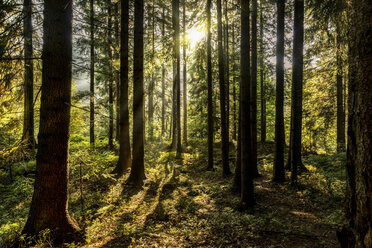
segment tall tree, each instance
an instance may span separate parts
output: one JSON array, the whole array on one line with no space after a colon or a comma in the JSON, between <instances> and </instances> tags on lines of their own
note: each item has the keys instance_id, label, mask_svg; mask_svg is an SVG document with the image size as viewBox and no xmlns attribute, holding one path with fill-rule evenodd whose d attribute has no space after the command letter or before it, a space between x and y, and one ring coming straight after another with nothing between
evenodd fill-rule
<instances>
[{"instance_id":1,"label":"tall tree","mask_svg":"<svg viewBox=\"0 0 372 248\"><path fill-rule=\"evenodd\" d=\"M304 0L295 0L294 5L294 27L293 50L293 64L292 85L293 89L292 102L292 129L291 156L291 180L292 184L296 184L297 180L297 169L302 165L301 156L301 143L302 121L302 99L303 77L303 51L304 29Z\"/></svg>"},{"instance_id":2,"label":"tall tree","mask_svg":"<svg viewBox=\"0 0 372 248\"><path fill-rule=\"evenodd\" d=\"M230 127L229 123L230 119L230 74L229 53L229 32L228 11L228 0L224 0L225 6L224 10L225 20L225 60L226 66L225 70L226 74L226 119L227 139L228 139L227 143L229 144L230 134Z\"/></svg>"},{"instance_id":3,"label":"tall tree","mask_svg":"<svg viewBox=\"0 0 372 248\"><path fill-rule=\"evenodd\" d=\"M348 124L347 160L346 164L347 178L346 203L346 215L347 223L343 231L339 236L341 243L341 247L361 247L365 248L372 247L372 227L371 223L372 211L371 205L372 199L372 133L372 100L371 96L372 88L372 80L371 76L372 68L372 54L371 50L372 44L371 34L372 26L370 15L372 11L372 2L367 0L350 0L348 3L349 29L349 73Z\"/></svg>"},{"instance_id":4,"label":"tall tree","mask_svg":"<svg viewBox=\"0 0 372 248\"><path fill-rule=\"evenodd\" d=\"M186 2L187 1L183 0L183 142L186 147L187 145L187 70L186 51L187 47L186 40Z\"/></svg>"},{"instance_id":5,"label":"tall tree","mask_svg":"<svg viewBox=\"0 0 372 248\"><path fill-rule=\"evenodd\" d=\"M274 170L273 181L280 182L285 181L284 160L285 132L284 127L284 114L283 110L284 106L284 28L285 6L285 0L277 0L277 32L276 55L276 102L275 107L276 111L275 118L275 143L274 166Z\"/></svg>"},{"instance_id":6,"label":"tall tree","mask_svg":"<svg viewBox=\"0 0 372 248\"><path fill-rule=\"evenodd\" d=\"M251 40L252 44L252 50L251 55L252 59L251 86L251 108L252 114L251 119L252 125L251 123L252 129L252 165L254 169L254 175L255 177L259 176L257 165L257 0L252 0L252 36Z\"/></svg>"},{"instance_id":7,"label":"tall tree","mask_svg":"<svg viewBox=\"0 0 372 248\"><path fill-rule=\"evenodd\" d=\"M337 152L341 152L345 150L345 114L343 98L343 67L342 60L341 37L341 32L340 28L339 23L336 23L336 79L336 83L337 95L336 99L337 103Z\"/></svg>"},{"instance_id":8,"label":"tall tree","mask_svg":"<svg viewBox=\"0 0 372 248\"><path fill-rule=\"evenodd\" d=\"M207 75L208 107L208 162L207 169L209 170L213 170L213 166L214 162L213 157L213 148L214 134L213 111L213 94L212 77L212 73L211 50L211 16L212 0L207 0L206 8L207 14Z\"/></svg>"},{"instance_id":9,"label":"tall tree","mask_svg":"<svg viewBox=\"0 0 372 248\"><path fill-rule=\"evenodd\" d=\"M236 110L237 108L236 83L237 83L236 78L236 58L235 53L236 55L235 46L235 20L233 20L231 30L232 28L232 64L233 84L233 132L232 137L235 141L237 138L237 120L236 116L237 116Z\"/></svg>"},{"instance_id":10,"label":"tall tree","mask_svg":"<svg viewBox=\"0 0 372 248\"><path fill-rule=\"evenodd\" d=\"M32 21L32 0L24 0L24 55L25 59L24 64L25 69L24 76L24 115L23 136L23 140L25 143L28 150L30 150L31 154L34 154L35 147L34 128L34 119L33 96L33 59L32 61L33 53L33 47L32 36L33 32Z\"/></svg>"},{"instance_id":11,"label":"tall tree","mask_svg":"<svg viewBox=\"0 0 372 248\"><path fill-rule=\"evenodd\" d=\"M263 9L262 0L260 2L260 78L261 98L261 143L265 143L266 141L266 92L264 78L264 45L263 41L264 37L263 28Z\"/></svg>"},{"instance_id":12,"label":"tall tree","mask_svg":"<svg viewBox=\"0 0 372 248\"><path fill-rule=\"evenodd\" d=\"M109 147L112 151L114 148L113 142L114 124L114 106L113 85L113 81L114 77L113 76L112 61L113 57L112 52L112 48L113 44L112 39L112 5L111 0L108 0L107 3L108 12L107 15L107 29L108 27L107 34L108 35L107 42L108 58L109 76L108 80L109 100Z\"/></svg>"},{"instance_id":13,"label":"tall tree","mask_svg":"<svg viewBox=\"0 0 372 248\"><path fill-rule=\"evenodd\" d=\"M143 33L144 29L143 27L144 21L144 0L134 0L134 39L133 62L133 153L133 157L131 173L128 180L130 182L136 187L141 187L145 178L144 165L144 81L143 77L144 49Z\"/></svg>"},{"instance_id":14,"label":"tall tree","mask_svg":"<svg viewBox=\"0 0 372 248\"><path fill-rule=\"evenodd\" d=\"M128 73L129 69L128 60L128 40L129 18L129 0L121 0L121 23L120 56L120 114L119 149L119 158L118 163L114 171L119 177L123 175L126 170L131 166L131 155L129 131L129 119L128 96L128 92L129 82Z\"/></svg>"},{"instance_id":15,"label":"tall tree","mask_svg":"<svg viewBox=\"0 0 372 248\"><path fill-rule=\"evenodd\" d=\"M149 136L151 140L153 137L153 130L154 126L153 123L154 109L154 105L153 101L154 95L155 80L154 69L152 69L151 75L151 79L149 85L149 89L148 110L148 116ZM150 55L151 63L154 67L155 65L155 4L154 0L152 1L152 5L151 7L149 4L148 19L149 25L147 26L151 27L151 57ZM152 18L150 18L150 10L152 6L152 16Z\"/></svg>"},{"instance_id":16,"label":"tall tree","mask_svg":"<svg viewBox=\"0 0 372 248\"><path fill-rule=\"evenodd\" d=\"M120 70L115 70L116 91L116 139L119 143L120 137ZM115 39L115 48L122 47L118 44L120 43L119 24L119 1L114 3L114 13L115 19L114 19ZM116 48L115 51L115 59L119 60L120 56L120 49L118 53Z\"/></svg>"},{"instance_id":17,"label":"tall tree","mask_svg":"<svg viewBox=\"0 0 372 248\"><path fill-rule=\"evenodd\" d=\"M241 183L241 210L249 209L253 207L255 202L254 197L254 184L253 186L254 169L252 165L251 143L252 135L251 120L250 97L250 88L251 90L250 81L250 18L249 14L250 8L249 9L250 1L248 0L241 0L241 72L240 70L241 78L241 84L240 88L241 92L240 106L241 110Z\"/></svg>"},{"instance_id":18,"label":"tall tree","mask_svg":"<svg viewBox=\"0 0 372 248\"><path fill-rule=\"evenodd\" d=\"M94 31L95 33L94 26L94 0L90 0L90 53L90 146L93 148L95 145L95 133L94 129L95 115L95 106L94 108L95 103L94 82L94 70L95 70L94 66L95 62L94 49Z\"/></svg>"},{"instance_id":19,"label":"tall tree","mask_svg":"<svg viewBox=\"0 0 372 248\"><path fill-rule=\"evenodd\" d=\"M174 70L174 76L175 102L175 113L174 117L177 119L172 121L176 123L174 127L176 129L173 132L176 138L175 143L177 153L177 157L181 155L182 150L181 145L181 131L180 99L180 39L179 10L179 0L172 0L172 12L173 36L173 56L175 69Z\"/></svg>"},{"instance_id":20,"label":"tall tree","mask_svg":"<svg viewBox=\"0 0 372 248\"><path fill-rule=\"evenodd\" d=\"M68 241L75 238L79 228L76 223L68 214L68 159L71 89L72 42L72 1L64 1L44 0L44 19L43 26L44 34L43 39L42 84L40 115L40 129L38 137L39 144L38 148L36 164L36 175L32 200L29 214L23 233L29 235L36 235L45 229L50 229L53 235L53 239L58 243Z\"/></svg>"},{"instance_id":21,"label":"tall tree","mask_svg":"<svg viewBox=\"0 0 372 248\"><path fill-rule=\"evenodd\" d=\"M165 66L163 62L162 64L162 103L161 122L161 130L162 136L166 130L165 121ZM163 7L162 14L162 50L166 49L165 48L164 40L165 36L165 7Z\"/></svg>"},{"instance_id":22,"label":"tall tree","mask_svg":"<svg viewBox=\"0 0 372 248\"><path fill-rule=\"evenodd\" d=\"M221 124L221 134L222 160L223 174L225 175L232 174L229 167L228 154L228 132L226 124L226 118L227 120L226 111L226 95L225 74L224 55L222 39L222 11L221 0L217 0L217 17L218 39L218 54L219 76L220 100Z\"/></svg>"}]
</instances>

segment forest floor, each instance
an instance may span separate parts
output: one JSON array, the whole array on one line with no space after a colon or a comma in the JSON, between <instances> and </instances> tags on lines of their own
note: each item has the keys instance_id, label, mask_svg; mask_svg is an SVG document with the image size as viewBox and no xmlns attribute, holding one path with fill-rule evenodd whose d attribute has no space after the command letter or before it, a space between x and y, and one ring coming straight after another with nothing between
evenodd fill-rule
<instances>
[{"instance_id":1,"label":"forest floor","mask_svg":"<svg viewBox=\"0 0 372 248\"><path fill-rule=\"evenodd\" d=\"M114 154L97 149L95 157L84 156L84 149L72 146L70 186L70 213L85 231L87 243L83 247L266 247L339 247L336 238L336 231L341 223L342 213L343 192L345 185L345 175L344 168L345 154L321 155L311 155L303 157L303 161L309 172L302 174L299 179L299 186L295 188L291 187L290 183L278 184L271 182L273 154L273 144L259 145L259 170L262 176L255 180L255 188L256 206L253 214L236 211L239 201L239 195L233 192L231 188L233 176L224 177L220 168L220 161L216 160L216 171L206 171L206 148L196 141L191 143L181 159L176 159L174 152L169 152L166 145L154 142L146 148L146 180L142 189L136 190L125 184L126 176L118 181L108 174L117 158ZM3 185L2 191L8 193L0 196L0 217L7 220L6 224L1 222L0 236L11 240L21 229L27 215L30 196L24 197L22 201L13 199L4 203L4 198L12 192ZM38 239L38 248L48 243L48 233ZM79 244L71 244L67 247L82 247ZM9 206L16 210L9 214ZM220 150L217 146L215 150L218 155ZM231 157L235 156L232 150ZM234 164L231 158L232 169Z\"/></svg>"}]
</instances>

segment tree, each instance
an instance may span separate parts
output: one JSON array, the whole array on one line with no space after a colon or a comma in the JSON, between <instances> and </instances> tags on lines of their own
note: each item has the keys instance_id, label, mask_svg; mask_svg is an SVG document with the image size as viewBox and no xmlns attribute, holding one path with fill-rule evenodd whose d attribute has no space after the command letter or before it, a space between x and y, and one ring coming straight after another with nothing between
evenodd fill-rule
<instances>
[{"instance_id":1,"label":"tree","mask_svg":"<svg viewBox=\"0 0 372 248\"><path fill-rule=\"evenodd\" d=\"M32 200L30 210L26 224L23 230L23 234L32 235L36 235L45 229L51 229L54 240L58 243L69 241L78 237L76 233L80 230L76 222L68 215L68 159L71 89L72 40L72 1L67 2L48 0L44 2L44 21L43 26L44 30L43 43L42 78L42 86L40 114L40 129L38 139L39 143L36 164L36 175Z\"/></svg>"},{"instance_id":2,"label":"tree","mask_svg":"<svg viewBox=\"0 0 372 248\"><path fill-rule=\"evenodd\" d=\"M263 11L262 0L260 2L260 78L261 98L261 143L265 143L266 141L266 92L264 78L264 46L263 41L264 37L263 30Z\"/></svg>"},{"instance_id":3,"label":"tree","mask_svg":"<svg viewBox=\"0 0 372 248\"><path fill-rule=\"evenodd\" d=\"M241 210L252 208L254 205L254 187L253 182L254 172L252 164L251 143L252 135L251 120L250 97L250 58L250 41L249 0L242 0L241 3L241 70L241 88L240 86L241 94L240 104L241 110L241 185Z\"/></svg>"},{"instance_id":4,"label":"tree","mask_svg":"<svg viewBox=\"0 0 372 248\"><path fill-rule=\"evenodd\" d=\"M118 177L121 177L127 169L131 166L131 162L129 128L129 119L128 96L128 88L129 84L128 73L129 69L128 60L128 40L129 18L129 0L121 0L121 24L120 65L120 114L119 149L119 158L118 163L113 173L117 173Z\"/></svg>"},{"instance_id":5,"label":"tree","mask_svg":"<svg viewBox=\"0 0 372 248\"><path fill-rule=\"evenodd\" d=\"M211 50L211 14L212 2L211 0L207 0L206 8L207 14L207 80L208 102L208 162L207 169L209 170L213 170L213 146L214 134L213 111L213 94L212 77L212 73Z\"/></svg>"},{"instance_id":6,"label":"tree","mask_svg":"<svg viewBox=\"0 0 372 248\"><path fill-rule=\"evenodd\" d=\"M187 67L186 62L187 64L186 57L186 51L187 47L186 42L186 4L185 0L183 0L183 127L184 125L183 132L183 142L186 147L187 145Z\"/></svg>"},{"instance_id":7,"label":"tree","mask_svg":"<svg viewBox=\"0 0 372 248\"><path fill-rule=\"evenodd\" d=\"M372 172L371 168L372 160L372 100L370 92L372 92L372 82L371 78L372 64L372 54L370 49L372 46L372 41L370 37L370 32L372 28L372 23L370 18L370 14L372 10L372 3L366 0L360 1L353 0L349 1L348 14L350 18L349 29L349 75L348 126L347 159L346 166L347 174L346 207L346 216L347 222L339 238L341 243L341 247L372 247L371 205L372 199Z\"/></svg>"},{"instance_id":8,"label":"tree","mask_svg":"<svg viewBox=\"0 0 372 248\"><path fill-rule=\"evenodd\" d=\"M95 103L94 96L95 98L94 87L94 66L95 62L94 57L94 9L94 0L90 0L90 52L90 144L92 148L94 147L95 143L95 138L94 123L95 115L94 110L95 112L95 106L94 108Z\"/></svg>"},{"instance_id":9,"label":"tree","mask_svg":"<svg viewBox=\"0 0 372 248\"><path fill-rule=\"evenodd\" d=\"M120 92L120 70L115 70L116 90L116 140L120 143ZM118 44L120 43L119 24L119 2L115 2L114 5L114 13L115 17L114 21L115 37L115 47L122 47ZM119 59L120 57L120 50L115 49L115 59Z\"/></svg>"},{"instance_id":10,"label":"tree","mask_svg":"<svg viewBox=\"0 0 372 248\"><path fill-rule=\"evenodd\" d=\"M153 131L154 127L153 123L154 109L154 100L153 102L154 96L155 80L154 73L154 69L152 69L151 75L151 79L149 83L149 89L148 110L148 116L149 136L151 140L153 137ZM151 38L151 53L150 58L151 64L155 65L155 4L154 0L152 2L152 18L150 18L150 11L151 7L148 3L148 26L151 27L152 31ZM150 38L150 34L148 34L149 36Z\"/></svg>"},{"instance_id":11,"label":"tree","mask_svg":"<svg viewBox=\"0 0 372 248\"><path fill-rule=\"evenodd\" d=\"M133 71L133 153L133 157L131 173L128 180L131 183L136 187L141 187L145 178L144 165L144 89L143 70L144 48L143 36L144 12L144 0L135 0L134 5L134 30Z\"/></svg>"},{"instance_id":12,"label":"tree","mask_svg":"<svg viewBox=\"0 0 372 248\"><path fill-rule=\"evenodd\" d=\"M218 37L218 54L219 76L220 100L221 124L221 134L222 160L223 174L226 175L232 174L229 167L228 154L228 132L226 124L226 118L227 120L226 111L226 96L225 73L224 56L222 40L222 11L221 0L217 0L217 15Z\"/></svg>"},{"instance_id":13,"label":"tree","mask_svg":"<svg viewBox=\"0 0 372 248\"><path fill-rule=\"evenodd\" d=\"M345 151L345 112L343 98L343 66L342 62L341 35L340 24L336 22L336 83L337 95L336 99L337 103L337 151L340 152Z\"/></svg>"},{"instance_id":14,"label":"tree","mask_svg":"<svg viewBox=\"0 0 372 248\"><path fill-rule=\"evenodd\" d=\"M252 129L252 160L254 171L254 176L257 177L259 176L257 165L257 0L252 0L252 40L251 38L252 46L252 50L251 55L252 59L251 86L251 108L252 114L251 119L252 125L251 123Z\"/></svg>"},{"instance_id":15,"label":"tree","mask_svg":"<svg viewBox=\"0 0 372 248\"><path fill-rule=\"evenodd\" d=\"M293 88L292 93L292 124L291 128L292 134L291 138L292 140L290 149L291 155L291 180L292 184L296 184L297 180L297 169L302 165L301 156L301 146L302 118L302 99L303 77L303 50L304 28L304 0L295 0L294 5L294 19L293 54L293 62L292 85Z\"/></svg>"},{"instance_id":16,"label":"tree","mask_svg":"<svg viewBox=\"0 0 372 248\"><path fill-rule=\"evenodd\" d=\"M277 32L276 55L276 98L275 107L276 111L275 118L275 143L274 166L274 170L273 181L278 182L282 182L285 180L284 163L284 151L285 141L284 118L284 114L283 110L284 106L284 28L285 6L285 0L277 0Z\"/></svg>"},{"instance_id":17,"label":"tree","mask_svg":"<svg viewBox=\"0 0 372 248\"><path fill-rule=\"evenodd\" d=\"M227 142L229 145L230 133L230 127L229 123L230 113L230 74L229 53L229 32L228 11L228 1L226 0L224 1L225 5L224 11L225 17L225 37L224 35L225 43L225 53L226 69L225 67L226 75L226 122L227 138ZM228 151L229 153L229 148Z\"/></svg>"},{"instance_id":18,"label":"tree","mask_svg":"<svg viewBox=\"0 0 372 248\"><path fill-rule=\"evenodd\" d=\"M111 6L111 2L112 1L108 0L107 5L108 10L107 17L107 26L108 30L107 35L108 35L107 42L108 60L109 59L108 63L109 71L108 83L109 93L109 147L112 151L114 148L113 142L114 122L114 111L113 80L113 74L112 61L113 57L111 48L113 44L112 39L112 19Z\"/></svg>"},{"instance_id":19,"label":"tree","mask_svg":"<svg viewBox=\"0 0 372 248\"><path fill-rule=\"evenodd\" d=\"M161 134L163 135L166 129L165 124L165 66L163 62L162 65L162 103L161 122ZM162 16L162 38L164 41L165 35L165 7L163 7ZM165 48L165 45L163 40L162 46L162 50L166 49Z\"/></svg>"},{"instance_id":20,"label":"tree","mask_svg":"<svg viewBox=\"0 0 372 248\"><path fill-rule=\"evenodd\" d=\"M24 76L24 115L23 136L23 140L25 143L28 150L30 150L31 154L34 154L35 150L34 125L33 91L33 59L32 61L33 53L32 36L33 32L32 21L32 0L24 0L24 49L24 55L25 59L24 64L25 69Z\"/></svg>"}]
</instances>

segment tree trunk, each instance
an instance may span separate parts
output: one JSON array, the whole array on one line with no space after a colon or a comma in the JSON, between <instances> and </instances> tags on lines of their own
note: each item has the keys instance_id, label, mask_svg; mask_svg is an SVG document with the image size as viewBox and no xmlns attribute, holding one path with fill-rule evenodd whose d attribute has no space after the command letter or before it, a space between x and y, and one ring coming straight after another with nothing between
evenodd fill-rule
<instances>
[{"instance_id":1,"label":"tree trunk","mask_svg":"<svg viewBox=\"0 0 372 248\"><path fill-rule=\"evenodd\" d=\"M226 75L226 120L227 140L228 146L229 148L230 128L230 124L229 120L230 116L230 77L229 70L230 72L229 63L229 32L228 11L228 0L225 0L225 14L225 51L226 69L225 67ZM228 147L228 151L229 153L229 149Z\"/></svg>"},{"instance_id":2,"label":"tree trunk","mask_svg":"<svg viewBox=\"0 0 372 248\"><path fill-rule=\"evenodd\" d=\"M133 56L134 60L133 67L133 157L131 173L128 180L131 183L136 187L141 187L145 178L144 165L144 87L143 72L144 44L143 40L144 8L144 0L135 0L134 5L134 47Z\"/></svg>"},{"instance_id":3,"label":"tree trunk","mask_svg":"<svg viewBox=\"0 0 372 248\"><path fill-rule=\"evenodd\" d=\"M119 143L120 141L120 72L119 70L115 70L116 90L116 139ZM120 38L119 37L119 2L115 2L114 6L115 16L115 48L119 47ZM121 57L120 56L118 52L115 52L115 57L117 60Z\"/></svg>"},{"instance_id":4,"label":"tree trunk","mask_svg":"<svg viewBox=\"0 0 372 248\"><path fill-rule=\"evenodd\" d=\"M187 67L186 62L187 64L186 57L186 48L187 50L186 41L186 5L185 0L183 0L183 128L183 140L184 146L187 146Z\"/></svg>"},{"instance_id":5,"label":"tree trunk","mask_svg":"<svg viewBox=\"0 0 372 248\"><path fill-rule=\"evenodd\" d=\"M337 151L340 152L345 151L345 114L343 100L343 70L342 59L341 40L340 42L341 36L340 31L339 24L336 24L336 64L337 68L336 77L337 99L336 97L337 103Z\"/></svg>"},{"instance_id":6,"label":"tree trunk","mask_svg":"<svg viewBox=\"0 0 372 248\"><path fill-rule=\"evenodd\" d=\"M112 52L111 47L112 49L112 36L111 32L112 28L112 19L111 8L111 4L110 0L108 2L108 37L107 41L109 60L108 64L109 68L109 80L108 84L109 92L109 147L112 151L114 148L113 142L114 124L114 107L113 88L113 79L112 58L113 60Z\"/></svg>"},{"instance_id":7,"label":"tree trunk","mask_svg":"<svg viewBox=\"0 0 372 248\"><path fill-rule=\"evenodd\" d=\"M120 111L119 152L119 158L118 163L114 172L120 178L131 165L131 155L129 129L129 119L128 96L129 79L128 76L129 69L128 60L128 40L129 18L129 0L121 0L121 24L120 65L120 99Z\"/></svg>"},{"instance_id":8,"label":"tree trunk","mask_svg":"<svg viewBox=\"0 0 372 248\"><path fill-rule=\"evenodd\" d=\"M251 38L252 44L252 54L251 52L252 60L251 86L251 108L252 114L251 119L252 125L251 123L252 129L252 160L254 172L254 176L257 177L259 176L257 165L257 0L252 0L252 40Z\"/></svg>"},{"instance_id":9,"label":"tree trunk","mask_svg":"<svg viewBox=\"0 0 372 248\"><path fill-rule=\"evenodd\" d=\"M349 70L348 125L347 160L346 164L347 174L346 207L346 216L347 222L339 238L341 243L341 247L359 247L367 248L372 247L372 208L371 204L372 200L372 110L372 100L371 96L372 88L372 80L371 76L372 68L372 55L371 51L372 43L371 35L372 23L370 18L370 14L372 10L372 2L367 0L359 1L353 0L349 2L348 16L350 17L349 32Z\"/></svg>"},{"instance_id":10,"label":"tree trunk","mask_svg":"<svg viewBox=\"0 0 372 248\"><path fill-rule=\"evenodd\" d=\"M212 77L212 73L211 50L211 16L212 0L207 0L206 10L207 12L207 75L208 107L208 114L207 112L208 118L208 162L207 169L209 170L213 170L214 159L213 158L213 146L214 134L213 111L213 94Z\"/></svg>"},{"instance_id":11,"label":"tree trunk","mask_svg":"<svg viewBox=\"0 0 372 248\"><path fill-rule=\"evenodd\" d=\"M162 127L161 131L163 137L163 135L166 129L165 126L165 67L163 62L162 64L162 104L161 123ZM164 42L165 34L165 7L163 7L162 16L163 21L162 24L162 41L163 39L162 47L163 51L165 48Z\"/></svg>"},{"instance_id":12,"label":"tree trunk","mask_svg":"<svg viewBox=\"0 0 372 248\"><path fill-rule=\"evenodd\" d=\"M27 150L29 150L31 154L29 155L34 156L35 150L34 125L34 119L33 96L33 61L31 58L33 57L33 53L32 36L33 32L32 21L32 0L24 0L24 38L24 58L25 56L24 66L25 70L24 75L24 115L23 136L23 140L25 143Z\"/></svg>"},{"instance_id":13,"label":"tree trunk","mask_svg":"<svg viewBox=\"0 0 372 248\"><path fill-rule=\"evenodd\" d=\"M260 1L260 74L261 102L261 143L265 143L266 141L266 101L264 75L264 46L263 41L264 37L263 30L263 10L262 1Z\"/></svg>"},{"instance_id":14,"label":"tree trunk","mask_svg":"<svg viewBox=\"0 0 372 248\"><path fill-rule=\"evenodd\" d=\"M153 101L154 93L155 82L154 73L154 68L151 73L151 79L149 85L149 90L148 111L148 116L149 136L151 140L153 137L153 131L154 125L153 125L154 105ZM151 46L152 44L151 57L151 64L153 64L154 66L155 60L154 61L155 55L155 46L154 42L155 34L155 17L154 4L154 0L152 2L152 18L150 19L150 6L148 11L149 19L149 27L151 26L152 28L152 41ZM151 24L150 26L150 21L151 19Z\"/></svg>"},{"instance_id":15,"label":"tree trunk","mask_svg":"<svg viewBox=\"0 0 372 248\"><path fill-rule=\"evenodd\" d=\"M95 103L94 96L94 63L95 65L94 56L94 0L90 0L90 42L91 40L90 49L90 60L91 58L90 65L90 144L91 148L94 148L95 144L94 119L95 115L94 110L95 112L95 106L94 108Z\"/></svg>"},{"instance_id":16,"label":"tree trunk","mask_svg":"<svg viewBox=\"0 0 372 248\"><path fill-rule=\"evenodd\" d=\"M254 184L253 186L254 168L252 162L251 145L252 135L251 120L250 97L250 91L251 87L250 82L250 33L249 0L242 0L241 3L241 70L241 97L240 101L241 115L241 210L249 209L253 207L255 202L254 197Z\"/></svg>"},{"instance_id":17,"label":"tree trunk","mask_svg":"<svg viewBox=\"0 0 372 248\"><path fill-rule=\"evenodd\" d=\"M226 111L226 98L225 77L225 73L224 56L222 40L222 11L221 0L217 0L217 14L218 36L218 54L219 76L220 100L221 124L221 132L222 162L223 174L226 175L232 174L229 167L228 156L228 132L226 124L226 118L227 120Z\"/></svg>"},{"instance_id":18,"label":"tree trunk","mask_svg":"<svg viewBox=\"0 0 372 248\"><path fill-rule=\"evenodd\" d=\"M238 193L241 193L241 188L242 184L240 183L242 182L241 177L242 177L241 172L241 129L241 108L239 108L238 127L238 132L237 147L236 156L235 167L235 171L233 185L233 190Z\"/></svg>"},{"instance_id":19,"label":"tree trunk","mask_svg":"<svg viewBox=\"0 0 372 248\"><path fill-rule=\"evenodd\" d=\"M291 183L296 185L297 181L297 169L302 165L301 156L301 143L302 121L302 99L303 77L303 50L304 28L304 0L295 0L294 7L294 29L293 52L293 71L292 80L293 94L292 98L293 130L292 138L291 155Z\"/></svg>"},{"instance_id":20,"label":"tree trunk","mask_svg":"<svg viewBox=\"0 0 372 248\"><path fill-rule=\"evenodd\" d=\"M23 230L23 234L32 235L36 235L45 229L51 229L55 244L71 241L77 238L78 226L68 213L68 157L71 92L72 37L72 0L66 4L65 2L44 0L43 47L42 76L42 93L41 97L39 142L36 165L36 175L32 200L30 210L26 224Z\"/></svg>"},{"instance_id":21,"label":"tree trunk","mask_svg":"<svg viewBox=\"0 0 372 248\"><path fill-rule=\"evenodd\" d=\"M275 118L275 149L274 160L273 181L278 182L282 182L285 180L284 161L285 130L284 129L284 111L283 113L284 105L284 32L285 4L285 0L277 0L277 33L276 56L276 102L275 107L276 111Z\"/></svg>"},{"instance_id":22,"label":"tree trunk","mask_svg":"<svg viewBox=\"0 0 372 248\"><path fill-rule=\"evenodd\" d=\"M233 133L232 137L234 141L235 140L237 139L237 115L236 111L237 107L236 101L237 103L236 90L236 83L237 85L236 76L236 65L235 46L235 24L233 20L232 25L232 49L233 63L232 68L233 80Z\"/></svg>"}]
</instances>

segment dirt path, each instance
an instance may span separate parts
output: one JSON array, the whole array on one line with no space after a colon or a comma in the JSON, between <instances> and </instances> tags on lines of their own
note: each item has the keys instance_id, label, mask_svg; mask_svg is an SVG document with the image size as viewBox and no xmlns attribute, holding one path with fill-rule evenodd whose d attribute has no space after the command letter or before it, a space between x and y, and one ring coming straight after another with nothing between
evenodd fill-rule
<instances>
[{"instance_id":1,"label":"dirt path","mask_svg":"<svg viewBox=\"0 0 372 248\"><path fill-rule=\"evenodd\" d=\"M121 210L115 212L115 216L105 222L111 223L111 229L103 239L94 242L85 247L292 247L338 247L335 233L337 225L326 223L325 219L329 210L320 208L303 195L303 191L293 189L287 184L281 185L273 184L270 179L270 171L265 166L266 157L262 157L260 163L260 170L263 176L256 180L256 200L257 204L254 214L241 213L235 210L239 200L239 196L233 193L230 188L232 177L222 177L220 171L208 172L204 170L205 164L204 160L194 153L185 155L182 161L178 161L171 158L163 167L163 172L150 176L142 191L133 193L119 204Z\"/></svg>"}]
</instances>

